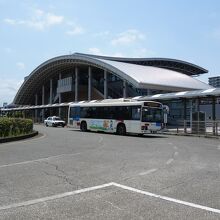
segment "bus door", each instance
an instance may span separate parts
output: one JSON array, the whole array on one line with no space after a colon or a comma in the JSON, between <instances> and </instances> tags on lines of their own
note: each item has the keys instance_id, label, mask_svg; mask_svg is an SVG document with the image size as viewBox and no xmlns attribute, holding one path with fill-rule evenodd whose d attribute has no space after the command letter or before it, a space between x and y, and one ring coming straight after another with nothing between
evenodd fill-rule
<instances>
[{"instance_id":1,"label":"bus door","mask_svg":"<svg viewBox=\"0 0 220 220\"><path fill-rule=\"evenodd\" d=\"M130 132L139 133L140 133L141 127L141 106L132 106L131 111L131 115L130 128Z\"/></svg>"},{"instance_id":2,"label":"bus door","mask_svg":"<svg viewBox=\"0 0 220 220\"><path fill-rule=\"evenodd\" d=\"M80 106L76 106L71 108L70 117L70 125L71 125L75 128L79 128L80 126Z\"/></svg>"}]
</instances>

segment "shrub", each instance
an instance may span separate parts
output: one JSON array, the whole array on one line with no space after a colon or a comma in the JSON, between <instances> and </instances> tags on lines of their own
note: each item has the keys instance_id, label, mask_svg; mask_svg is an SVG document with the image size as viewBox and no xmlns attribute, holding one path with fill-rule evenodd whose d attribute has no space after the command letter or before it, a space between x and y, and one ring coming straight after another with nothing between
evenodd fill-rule
<instances>
[{"instance_id":1,"label":"shrub","mask_svg":"<svg viewBox=\"0 0 220 220\"><path fill-rule=\"evenodd\" d=\"M33 123L31 119L13 118L9 118L3 117L1 118L0 119L0 137L16 136L19 135L31 133L33 130Z\"/></svg>"}]
</instances>

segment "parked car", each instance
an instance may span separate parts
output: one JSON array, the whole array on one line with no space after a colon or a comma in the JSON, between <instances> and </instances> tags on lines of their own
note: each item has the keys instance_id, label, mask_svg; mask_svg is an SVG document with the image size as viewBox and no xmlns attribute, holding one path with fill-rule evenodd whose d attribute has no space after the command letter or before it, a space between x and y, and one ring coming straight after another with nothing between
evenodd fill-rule
<instances>
[{"instance_id":1,"label":"parked car","mask_svg":"<svg viewBox=\"0 0 220 220\"><path fill-rule=\"evenodd\" d=\"M48 118L44 120L44 124L47 126L50 126L55 127L60 126L64 127L66 125L65 121L61 120L61 118L56 116L52 116L48 117Z\"/></svg>"}]
</instances>

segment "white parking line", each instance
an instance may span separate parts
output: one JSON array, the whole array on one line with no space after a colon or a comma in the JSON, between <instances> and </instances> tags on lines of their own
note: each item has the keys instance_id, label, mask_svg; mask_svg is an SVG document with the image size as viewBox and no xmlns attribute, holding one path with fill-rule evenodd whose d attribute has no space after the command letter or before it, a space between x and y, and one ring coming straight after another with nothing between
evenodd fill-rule
<instances>
[{"instance_id":1,"label":"white parking line","mask_svg":"<svg viewBox=\"0 0 220 220\"><path fill-rule=\"evenodd\" d=\"M175 159L171 158L170 159L166 161L166 163L167 165L171 164L174 160Z\"/></svg>"},{"instance_id":2,"label":"white parking line","mask_svg":"<svg viewBox=\"0 0 220 220\"><path fill-rule=\"evenodd\" d=\"M174 154L174 156L177 156L179 153L176 151Z\"/></svg>"},{"instance_id":3,"label":"white parking line","mask_svg":"<svg viewBox=\"0 0 220 220\"><path fill-rule=\"evenodd\" d=\"M103 137L101 136L100 135L98 143L101 144L103 141Z\"/></svg>"},{"instance_id":4,"label":"white parking line","mask_svg":"<svg viewBox=\"0 0 220 220\"><path fill-rule=\"evenodd\" d=\"M23 207L40 203L58 199L83 193L105 188L111 186L119 187L119 188L123 189L137 193L147 196L153 197L159 199L171 202L182 205L207 211L220 214L220 209L217 209L197 204L180 200L164 196L141 190L131 187L120 184L113 182L95 186L94 187L90 187L74 191L67 192L59 194L41 198L36 199L18 203L13 204L0 207L0 211L7 210L13 208Z\"/></svg>"},{"instance_id":5,"label":"white parking line","mask_svg":"<svg viewBox=\"0 0 220 220\"><path fill-rule=\"evenodd\" d=\"M152 169L148 170L144 172L139 173L139 175L140 175L143 176L141 175L146 175L154 172L158 170L155 168Z\"/></svg>"},{"instance_id":6,"label":"white parking line","mask_svg":"<svg viewBox=\"0 0 220 220\"><path fill-rule=\"evenodd\" d=\"M33 163L42 161L51 159L56 158L58 158L64 156L73 156L78 155L83 153L75 153L73 154L64 154L53 156L42 158L39 159L26 161L14 163L2 165L0 165L0 169L2 168L14 166L27 164L29 163Z\"/></svg>"},{"instance_id":7,"label":"white parking line","mask_svg":"<svg viewBox=\"0 0 220 220\"><path fill-rule=\"evenodd\" d=\"M119 184L115 183L113 183L113 185L121 188L127 190L135 192L141 194L156 198L164 200L175 203L199 209L216 213L220 214L220 209L211 208L209 207L197 204L184 201L168 197L164 196L163 196L156 194L141 190L134 188Z\"/></svg>"},{"instance_id":8,"label":"white parking line","mask_svg":"<svg viewBox=\"0 0 220 220\"><path fill-rule=\"evenodd\" d=\"M177 146L172 147L175 149L173 150L177 150L178 149Z\"/></svg>"},{"instance_id":9,"label":"white parking line","mask_svg":"<svg viewBox=\"0 0 220 220\"><path fill-rule=\"evenodd\" d=\"M82 189L74 191L67 192L60 194L55 195L41 198L27 201L19 203L17 203L0 207L0 211L9 209L14 208L22 207L32 205L43 202L46 202L51 200L60 199L69 196L75 195L86 192L93 191L99 189L105 188L106 187L111 186L114 184L112 183L109 183L105 184L92 187Z\"/></svg>"}]
</instances>

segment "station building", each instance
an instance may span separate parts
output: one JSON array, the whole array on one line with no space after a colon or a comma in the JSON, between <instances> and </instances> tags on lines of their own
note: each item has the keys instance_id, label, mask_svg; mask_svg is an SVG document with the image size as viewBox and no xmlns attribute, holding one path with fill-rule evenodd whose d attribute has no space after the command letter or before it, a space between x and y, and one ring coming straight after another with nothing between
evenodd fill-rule
<instances>
[{"instance_id":1,"label":"station building","mask_svg":"<svg viewBox=\"0 0 220 220\"><path fill-rule=\"evenodd\" d=\"M212 87L198 80L194 77L209 71L193 64L183 61L171 59L157 58L153 59L147 58L124 58L97 56L93 55L75 53L75 54L56 57L45 62L40 65L27 76L17 93L14 99L13 103L17 105L41 105L68 102L84 100L91 100L96 99L130 97L149 95L179 91L186 91L200 89L207 89Z\"/></svg>"},{"instance_id":2,"label":"station building","mask_svg":"<svg viewBox=\"0 0 220 220\"><path fill-rule=\"evenodd\" d=\"M42 119L50 115L59 115L65 118L67 114L67 109L68 103L84 100L90 101L111 98L121 98L136 97L142 100L148 97L153 100L160 94L171 94L180 93L186 91L205 91L213 88L213 87L196 79L196 76L209 72L206 69L191 63L180 60L163 58L127 58L111 57L92 55L88 54L74 53L75 54L61 56L50 59L40 65L27 76L18 91L13 101L13 106L29 109L35 109L35 118ZM173 106L174 112L176 108L181 108L181 104L172 104L175 99L175 95L169 102L168 105Z\"/></svg>"}]
</instances>

